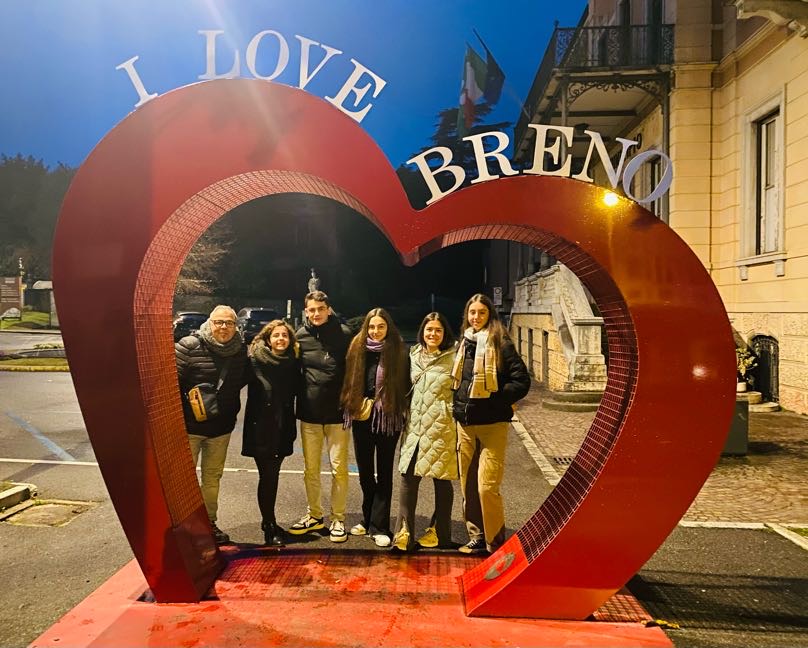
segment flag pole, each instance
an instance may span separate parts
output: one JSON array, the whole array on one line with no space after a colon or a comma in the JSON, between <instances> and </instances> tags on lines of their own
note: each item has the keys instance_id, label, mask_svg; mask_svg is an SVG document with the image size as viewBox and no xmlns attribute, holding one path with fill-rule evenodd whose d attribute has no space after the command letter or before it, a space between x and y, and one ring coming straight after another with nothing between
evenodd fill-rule
<instances>
[{"instance_id":1,"label":"flag pole","mask_svg":"<svg viewBox=\"0 0 808 648\"><path fill-rule=\"evenodd\" d=\"M472 30L474 34L480 42L488 54L489 53L491 52L479 34L476 29L472 28Z\"/></svg>"}]
</instances>

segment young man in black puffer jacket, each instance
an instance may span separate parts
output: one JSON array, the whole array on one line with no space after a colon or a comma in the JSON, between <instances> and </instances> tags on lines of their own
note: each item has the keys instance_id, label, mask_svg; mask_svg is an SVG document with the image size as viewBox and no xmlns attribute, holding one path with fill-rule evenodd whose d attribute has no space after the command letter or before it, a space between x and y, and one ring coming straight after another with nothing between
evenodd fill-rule
<instances>
[{"instance_id":1,"label":"young man in black puffer jacket","mask_svg":"<svg viewBox=\"0 0 808 648\"><path fill-rule=\"evenodd\" d=\"M302 394L297 398L297 417L301 422L301 438L305 464L304 479L308 503L307 514L289 528L289 533L299 535L325 528L321 498L320 467L323 442L326 442L332 472L330 541L343 542L348 539L344 524L348 484L348 450L351 438L351 429L344 426L340 403L340 395L345 372L345 356L352 336L349 329L338 321L331 311L327 295L321 291L314 291L307 294L304 300L306 323L295 333L300 347L303 378Z\"/></svg>"},{"instance_id":2,"label":"young man in black puffer jacket","mask_svg":"<svg viewBox=\"0 0 808 648\"><path fill-rule=\"evenodd\" d=\"M197 334L180 339L175 345L175 353L184 417L195 467L201 453L201 488L203 500L217 543L222 544L229 542L229 536L216 525L218 505L218 495L231 433L235 427L237 415L240 409L240 390L248 382L250 371L246 348L236 330L236 313L231 307L219 305L215 308ZM218 415L199 423L193 414L187 394L195 386L202 383L217 385L223 375L223 379L217 393Z\"/></svg>"}]
</instances>

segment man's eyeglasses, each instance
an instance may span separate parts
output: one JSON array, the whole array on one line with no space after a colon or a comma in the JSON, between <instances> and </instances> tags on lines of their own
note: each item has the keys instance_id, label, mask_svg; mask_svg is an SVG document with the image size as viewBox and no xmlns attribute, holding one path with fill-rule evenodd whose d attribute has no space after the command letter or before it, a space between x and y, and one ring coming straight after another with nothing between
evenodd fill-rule
<instances>
[{"instance_id":1,"label":"man's eyeglasses","mask_svg":"<svg viewBox=\"0 0 808 648\"><path fill-rule=\"evenodd\" d=\"M231 328L235 327L236 323L231 320L211 320L211 324L215 327L222 327Z\"/></svg>"}]
</instances>

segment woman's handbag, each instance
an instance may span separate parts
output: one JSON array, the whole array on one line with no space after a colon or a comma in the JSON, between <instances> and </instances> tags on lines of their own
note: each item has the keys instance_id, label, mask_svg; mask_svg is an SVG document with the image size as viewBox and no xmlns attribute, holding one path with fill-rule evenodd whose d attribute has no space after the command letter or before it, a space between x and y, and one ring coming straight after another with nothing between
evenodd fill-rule
<instances>
[{"instance_id":1,"label":"woman's handbag","mask_svg":"<svg viewBox=\"0 0 808 648\"><path fill-rule=\"evenodd\" d=\"M375 399L364 397L361 404L360 409L358 414L352 417L355 421L365 421L369 419L371 415Z\"/></svg>"},{"instance_id":2,"label":"woman's handbag","mask_svg":"<svg viewBox=\"0 0 808 648\"><path fill-rule=\"evenodd\" d=\"M205 422L218 416L219 412L217 395L226 377L230 363L229 357L223 367L216 386L210 383L201 383L194 386L188 391L187 396L194 417L197 422Z\"/></svg>"}]
</instances>

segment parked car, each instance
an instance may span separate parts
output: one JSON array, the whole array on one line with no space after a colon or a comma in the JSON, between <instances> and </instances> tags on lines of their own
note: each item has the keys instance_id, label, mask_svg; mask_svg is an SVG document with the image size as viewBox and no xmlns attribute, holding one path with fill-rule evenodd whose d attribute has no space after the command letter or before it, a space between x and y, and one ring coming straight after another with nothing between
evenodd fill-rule
<instances>
[{"instance_id":1,"label":"parked car","mask_svg":"<svg viewBox=\"0 0 808 648\"><path fill-rule=\"evenodd\" d=\"M208 319L208 315L198 312L192 312L185 311L177 313L173 322L173 336L175 343L183 337L194 334L204 322Z\"/></svg>"},{"instance_id":2,"label":"parked car","mask_svg":"<svg viewBox=\"0 0 808 648\"><path fill-rule=\"evenodd\" d=\"M276 310L268 308L252 307L244 307L237 314L237 327L240 334L245 343L250 344L254 338L267 323L275 319L279 319L280 315Z\"/></svg>"}]
</instances>

